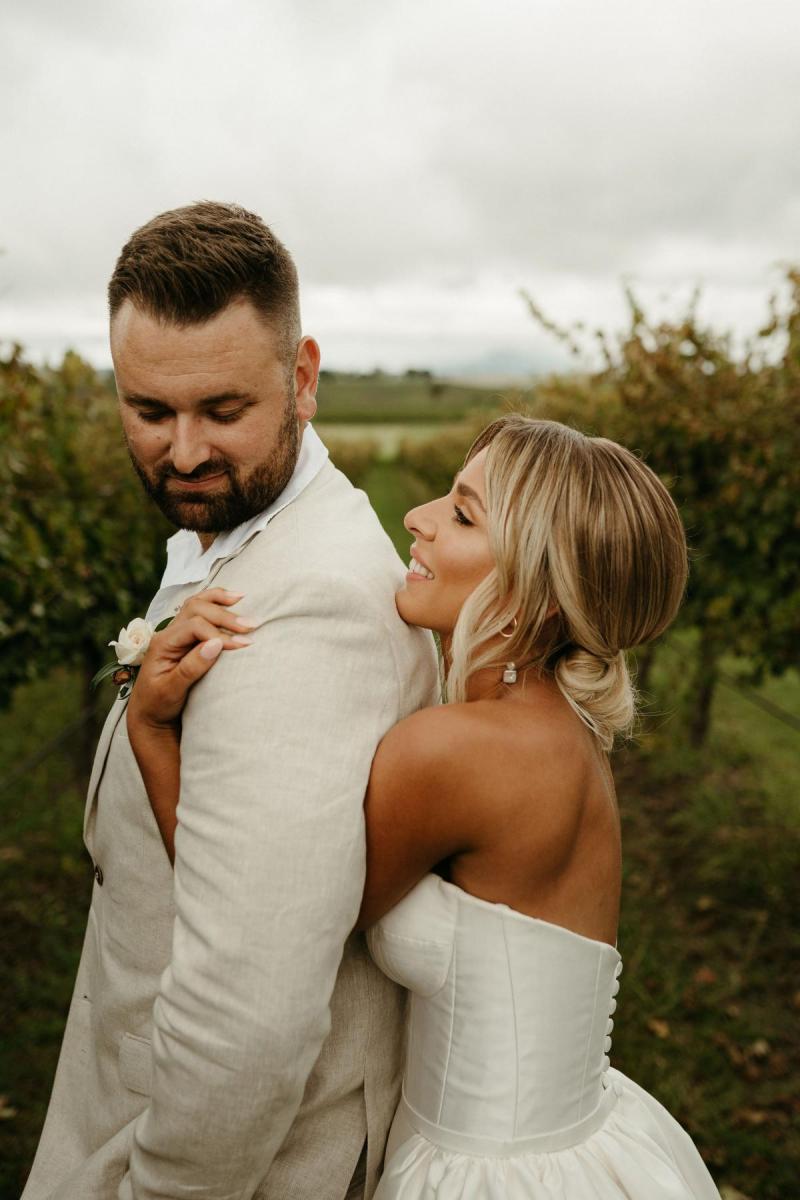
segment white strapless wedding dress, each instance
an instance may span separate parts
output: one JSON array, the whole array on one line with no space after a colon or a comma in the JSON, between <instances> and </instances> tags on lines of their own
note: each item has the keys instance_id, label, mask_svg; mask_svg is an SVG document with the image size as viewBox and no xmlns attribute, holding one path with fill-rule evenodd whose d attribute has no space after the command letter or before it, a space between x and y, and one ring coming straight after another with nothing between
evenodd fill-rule
<instances>
[{"instance_id":1,"label":"white strapless wedding dress","mask_svg":"<svg viewBox=\"0 0 800 1200\"><path fill-rule=\"evenodd\" d=\"M719 1200L719 1193L689 1136L656 1100L608 1063L622 963L616 948L472 896L435 875L428 875L368 933L370 949L380 968L411 992L403 1094L390 1134L385 1170L374 1200Z\"/></svg>"}]
</instances>

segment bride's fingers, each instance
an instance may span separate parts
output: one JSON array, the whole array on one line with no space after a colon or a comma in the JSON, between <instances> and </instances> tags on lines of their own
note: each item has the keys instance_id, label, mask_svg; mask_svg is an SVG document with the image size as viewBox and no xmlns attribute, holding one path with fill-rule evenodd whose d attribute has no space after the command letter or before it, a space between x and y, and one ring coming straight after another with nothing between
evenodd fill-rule
<instances>
[{"instance_id":1,"label":"bride's fingers","mask_svg":"<svg viewBox=\"0 0 800 1200\"><path fill-rule=\"evenodd\" d=\"M199 598L224 605L231 605L244 598L245 594L236 592L223 588L210 588L196 594L192 599Z\"/></svg>"},{"instance_id":2,"label":"bride's fingers","mask_svg":"<svg viewBox=\"0 0 800 1200\"><path fill-rule=\"evenodd\" d=\"M250 620L243 615L214 603L203 602L198 604L192 615L197 615L203 617L219 627L229 629L233 632L250 631L255 627L256 622Z\"/></svg>"},{"instance_id":3,"label":"bride's fingers","mask_svg":"<svg viewBox=\"0 0 800 1200\"><path fill-rule=\"evenodd\" d=\"M154 662L149 660L149 650L130 701L129 720L142 721L160 726L171 725L180 715L192 686L207 673L225 649L224 638L216 636L195 645L178 659L163 658Z\"/></svg>"},{"instance_id":4,"label":"bride's fingers","mask_svg":"<svg viewBox=\"0 0 800 1200\"><path fill-rule=\"evenodd\" d=\"M256 623L239 614L233 612L219 603L204 599L205 593L201 593L186 603L175 618L170 627L190 621L194 618L199 616L204 618L219 628L228 629L232 632L245 632L253 629Z\"/></svg>"},{"instance_id":5,"label":"bride's fingers","mask_svg":"<svg viewBox=\"0 0 800 1200\"><path fill-rule=\"evenodd\" d=\"M223 641L222 637L213 637L197 646L182 658L175 668L175 672L183 687L189 688L206 674L224 651Z\"/></svg>"},{"instance_id":6,"label":"bride's fingers","mask_svg":"<svg viewBox=\"0 0 800 1200\"><path fill-rule=\"evenodd\" d=\"M202 615L198 615L188 620L188 628L197 643L221 637L223 641L223 648L231 648L237 645L246 644L241 641L236 641L235 638L241 638L242 635L226 636L225 632L213 621ZM253 628L248 623L248 628Z\"/></svg>"},{"instance_id":7,"label":"bride's fingers","mask_svg":"<svg viewBox=\"0 0 800 1200\"><path fill-rule=\"evenodd\" d=\"M224 649L234 649L250 643L242 634L232 635L220 629L217 625L201 616L194 616L173 623L164 630L154 636L147 651L152 661L160 661L166 665L182 657L198 643L221 637Z\"/></svg>"}]
</instances>

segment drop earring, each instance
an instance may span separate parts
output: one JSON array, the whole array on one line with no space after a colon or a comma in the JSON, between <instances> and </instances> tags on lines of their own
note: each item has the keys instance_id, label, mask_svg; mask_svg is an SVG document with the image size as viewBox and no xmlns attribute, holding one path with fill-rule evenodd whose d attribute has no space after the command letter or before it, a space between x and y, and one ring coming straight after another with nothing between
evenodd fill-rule
<instances>
[{"instance_id":1,"label":"drop earring","mask_svg":"<svg viewBox=\"0 0 800 1200\"><path fill-rule=\"evenodd\" d=\"M502 678L502 682L507 685L515 684L517 680L517 670L514 662L508 662L505 667ZM513 637L518 623L515 615L510 624L510 629L507 633L506 630L500 630L500 635L507 639Z\"/></svg>"}]
</instances>

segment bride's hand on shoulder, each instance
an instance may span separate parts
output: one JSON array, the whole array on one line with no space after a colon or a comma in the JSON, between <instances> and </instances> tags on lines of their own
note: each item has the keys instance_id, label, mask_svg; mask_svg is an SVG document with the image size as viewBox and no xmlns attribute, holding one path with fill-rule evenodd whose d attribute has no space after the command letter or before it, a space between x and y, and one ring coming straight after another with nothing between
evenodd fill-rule
<instances>
[{"instance_id":1,"label":"bride's hand on shoulder","mask_svg":"<svg viewBox=\"0 0 800 1200\"><path fill-rule=\"evenodd\" d=\"M242 649L253 643L245 634L257 624L231 611L230 607L243 599L242 595L215 587L199 593L186 601L170 624L152 637L132 690L127 713L128 725L153 728L176 727L191 687L206 674L224 651Z\"/></svg>"}]
</instances>

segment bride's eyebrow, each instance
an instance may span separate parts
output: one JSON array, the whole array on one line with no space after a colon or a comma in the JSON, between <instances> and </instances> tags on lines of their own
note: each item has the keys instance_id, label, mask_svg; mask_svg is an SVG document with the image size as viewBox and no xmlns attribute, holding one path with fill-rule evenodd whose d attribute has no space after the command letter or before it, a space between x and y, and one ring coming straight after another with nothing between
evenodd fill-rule
<instances>
[{"instance_id":1,"label":"bride's eyebrow","mask_svg":"<svg viewBox=\"0 0 800 1200\"><path fill-rule=\"evenodd\" d=\"M456 482L455 487L457 494L466 498L474 500L485 515L486 511L483 503L477 492L469 486L460 482Z\"/></svg>"}]
</instances>

